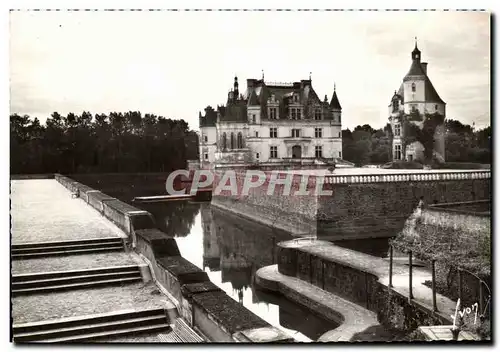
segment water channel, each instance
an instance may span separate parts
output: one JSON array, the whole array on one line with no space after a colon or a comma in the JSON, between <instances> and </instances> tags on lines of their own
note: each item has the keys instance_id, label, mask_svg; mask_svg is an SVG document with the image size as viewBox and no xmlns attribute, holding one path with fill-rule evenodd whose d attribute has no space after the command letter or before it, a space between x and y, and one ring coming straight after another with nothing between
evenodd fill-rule
<instances>
[{"instance_id":1,"label":"water channel","mask_svg":"<svg viewBox=\"0 0 500 352\"><path fill-rule=\"evenodd\" d=\"M310 310L283 297L258 290L253 286L253 279L256 271L260 268L274 263L273 248L276 243L294 238L288 233L277 230L225 211L206 203L195 203L186 201L164 203L134 204L133 205L148 211L154 216L157 227L164 232L175 237L182 256L206 272L213 283L220 287L232 298L263 319L286 332L298 341L309 342L317 340L323 333L337 327L336 323L330 322L314 314ZM370 254L380 256L386 256L388 247L388 239L380 240L344 241L335 244ZM131 196L112 195L130 203Z\"/></svg>"}]
</instances>

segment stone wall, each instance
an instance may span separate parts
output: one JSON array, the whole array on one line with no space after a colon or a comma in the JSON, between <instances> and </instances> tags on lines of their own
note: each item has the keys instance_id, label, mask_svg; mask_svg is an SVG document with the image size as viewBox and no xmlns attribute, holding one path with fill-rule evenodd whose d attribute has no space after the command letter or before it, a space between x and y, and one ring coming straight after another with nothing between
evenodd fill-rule
<instances>
[{"instance_id":1,"label":"stone wall","mask_svg":"<svg viewBox=\"0 0 500 352\"><path fill-rule=\"evenodd\" d=\"M210 281L206 273L185 259L178 255L179 252L175 240L158 230L141 230L136 232L138 246L137 250L147 258L153 270L155 277L159 284L167 290L183 318L194 328L198 330L212 341L223 342L231 342L240 341L234 336L250 329L266 328L278 334L270 341L260 341L267 342L289 340L289 337L283 334L230 297Z\"/></svg>"},{"instance_id":2,"label":"stone wall","mask_svg":"<svg viewBox=\"0 0 500 352\"><path fill-rule=\"evenodd\" d=\"M318 201L317 219L318 233L318 238L341 239L375 237L391 237L401 230L406 220L413 212L422 196L426 204L466 201L491 198L490 179L477 179L475 180L441 180L413 182L401 181L393 182L325 185L330 187L334 194L330 197L324 197Z\"/></svg>"},{"instance_id":3,"label":"stone wall","mask_svg":"<svg viewBox=\"0 0 500 352\"><path fill-rule=\"evenodd\" d=\"M267 225L295 234L315 235L316 231L316 224L315 217L318 198L312 194L316 186L316 179L311 176L306 184L306 191L311 195L294 195L299 189L302 178L298 175L293 176L290 195L283 195L284 185L276 185L274 192L268 195L269 184L271 177L271 171L265 171L266 179L263 186L248 189L248 195L242 195L244 180L245 182L245 170L235 172L237 185L237 193L233 194L227 190L220 191L220 194L213 194L212 199L212 204L218 207ZM222 171L215 171L214 186L218 186L221 181ZM285 174L280 177L284 178Z\"/></svg>"},{"instance_id":4,"label":"stone wall","mask_svg":"<svg viewBox=\"0 0 500 352\"><path fill-rule=\"evenodd\" d=\"M135 249L147 261L154 278L163 290L176 306L180 314L190 326L212 341L217 342L277 342L292 341L292 339L251 312L242 305L235 301L219 288L212 283L205 272L181 256L175 239L157 229L151 215L147 212L136 208L64 176L55 174L56 180L71 191L80 190L79 196L109 220L115 223L127 234Z\"/></svg>"},{"instance_id":5,"label":"stone wall","mask_svg":"<svg viewBox=\"0 0 500 352\"><path fill-rule=\"evenodd\" d=\"M465 201L491 198L491 190L489 174L454 172L439 174L435 173L407 174L388 176L352 176L346 177L328 176L322 189L332 191L332 196L315 196L316 176L309 176L307 184L308 195L295 195L301 185L301 175L294 175L290 195L283 195L283 185L276 185L275 191L268 195L271 171L264 171L266 175L266 182L258 187L249 189L248 195L242 195L246 169L231 170L236 174L237 194L233 195L227 189L218 194L213 194L212 204L225 210L244 216L261 223L298 235L310 235L329 240L393 237L402 229L405 222L422 198L426 204ZM214 190L219 183L224 170L215 170ZM284 172L280 178L286 177Z\"/></svg>"},{"instance_id":6,"label":"stone wall","mask_svg":"<svg viewBox=\"0 0 500 352\"><path fill-rule=\"evenodd\" d=\"M459 298L459 282L457 266L465 270L462 274L462 305L469 306L480 301L480 278L492 290L491 265L491 216L486 212L473 212L464 210L459 208L472 209L486 206L485 202L466 202L464 203L438 204L424 208L416 218L414 226L407 235L416 236L425 243L435 243L434 248L444 247L451 251L457 249L462 249L466 250L461 259L451 260L452 255L445 259L436 261L436 278L438 290L447 289L446 295L455 300ZM489 294L488 289L483 285L483 304L485 304ZM432 252L440 255L444 254L438 249ZM422 255L431 255L431 251L425 251ZM416 256L420 255L414 252Z\"/></svg>"},{"instance_id":7,"label":"stone wall","mask_svg":"<svg viewBox=\"0 0 500 352\"><path fill-rule=\"evenodd\" d=\"M319 255L308 252L306 244L303 249L299 246L290 246L286 242L278 244L278 270L281 274L298 278L377 313L379 322L393 329L408 332L413 330L422 325L451 324L451 319L433 311L424 305L414 301L409 301L408 298L382 284L375 269L371 270L366 270L354 262L349 264L347 260L339 260L323 255ZM321 241L321 246L334 246L329 243ZM348 249L344 255L348 258ZM366 258L371 257L366 254Z\"/></svg>"},{"instance_id":8,"label":"stone wall","mask_svg":"<svg viewBox=\"0 0 500 352\"><path fill-rule=\"evenodd\" d=\"M166 191L165 183L169 174L167 171L162 173L114 173L92 174L74 174L68 176L72 179L95 189L97 189L112 196L115 196L121 194L128 194L133 193L135 189L140 190L140 194L133 194L137 196L164 195Z\"/></svg>"},{"instance_id":9,"label":"stone wall","mask_svg":"<svg viewBox=\"0 0 500 352\"><path fill-rule=\"evenodd\" d=\"M10 176L10 180L17 180L36 179L54 179L54 174L11 174Z\"/></svg>"}]
</instances>

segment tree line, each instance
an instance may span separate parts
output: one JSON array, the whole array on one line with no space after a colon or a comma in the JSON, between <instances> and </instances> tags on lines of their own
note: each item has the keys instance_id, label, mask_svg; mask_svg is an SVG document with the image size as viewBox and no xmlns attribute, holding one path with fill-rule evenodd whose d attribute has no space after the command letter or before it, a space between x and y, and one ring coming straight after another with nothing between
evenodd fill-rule
<instances>
[{"instance_id":1,"label":"tree line","mask_svg":"<svg viewBox=\"0 0 500 352\"><path fill-rule=\"evenodd\" d=\"M375 129L366 123L365 125L355 127L352 131L348 129L342 130L343 158L354 163L359 166L369 164L383 164L393 160L391 145L392 145L392 132L389 123L382 129ZM464 162L491 163L491 126L476 131L472 126L463 124L455 119L445 120L445 156L446 162Z\"/></svg>"},{"instance_id":2,"label":"tree line","mask_svg":"<svg viewBox=\"0 0 500 352\"><path fill-rule=\"evenodd\" d=\"M32 118L28 115L11 114L10 119L10 145L11 155L10 166L12 174L51 173L65 173L148 172L167 172L177 169L186 168L186 161L190 159L198 159L198 135L190 130L188 124L183 120L174 120L152 114L143 115L139 112L112 112L108 114L93 114L85 111L79 115L71 113L64 116L54 111L43 126L37 118Z\"/></svg>"},{"instance_id":3,"label":"tree line","mask_svg":"<svg viewBox=\"0 0 500 352\"><path fill-rule=\"evenodd\" d=\"M10 119L10 142L11 156L10 165L12 174L59 173L152 172L167 172L177 169L186 168L186 160L199 159L198 136L184 120L174 120L152 114L143 115L139 112L112 112L108 114L93 114L85 111L79 115L72 113L63 116L54 111L43 126L38 119L25 115L11 114ZM352 132L348 129L342 130L343 158L359 166L367 164L382 164L392 161L392 133L389 123L382 129L375 129L366 124L356 127ZM470 125L465 125L458 121L450 119L445 121L445 146L447 162L468 162L491 163L491 127L475 131Z\"/></svg>"}]
</instances>

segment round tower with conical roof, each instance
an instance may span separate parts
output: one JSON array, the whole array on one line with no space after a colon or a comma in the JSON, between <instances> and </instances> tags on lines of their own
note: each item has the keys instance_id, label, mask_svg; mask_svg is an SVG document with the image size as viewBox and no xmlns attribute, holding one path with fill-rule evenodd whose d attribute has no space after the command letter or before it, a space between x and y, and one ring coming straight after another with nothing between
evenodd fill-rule
<instances>
[{"instance_id":1,"label":"round tower with conical roof","mask_svg":"<svg viewBox=\"0 0 500 352\"><path fill-rule=\"evenodd\" d=\"M411 58L412 62L409 70L404 77L399 90L394 92L388 107L388 113L393 135L393 160L410 160L422 159L423 155L423 145L419 142L415 142L407 146L403 146L403 124L402 117L406 116L413 115L411 122L421 128L423 127L426 115L438 114L445 117L446 103L441 99L429 78L427 68L427 63L421 61L421 53L415 37L415 46L411 54ZM444 126L438 126L434 137L435 141L434 153L436 158L444 161L445 152L444 149Z\"/></svg>"}]
</instances>

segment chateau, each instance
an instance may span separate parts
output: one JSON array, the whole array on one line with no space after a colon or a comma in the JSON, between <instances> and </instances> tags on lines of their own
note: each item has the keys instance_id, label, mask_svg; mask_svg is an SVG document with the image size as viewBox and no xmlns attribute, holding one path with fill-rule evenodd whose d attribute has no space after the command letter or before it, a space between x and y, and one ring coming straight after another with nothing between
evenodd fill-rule
<instances>
[{"instance_id":1,"label":"chateau","mask_svg":"<svg viewBox=\"0 0 500 352\"><path fill-rule=\"evenodd\" d=\"M247 79L247 87L244 93L240 94L238 78L234 77L233 87L228 94L226 106L217 106L216 110L209 106L205 110L205 115L199 114L200 138L200 166L249 164L270 165L281 163L292 163L307 164L337 162L342 158L341 108L335 87L331 99L326 96L321 100L313 89L311 79L290 83L274 83L266 82L262 79Z\"/></svg>"},{"instance_id":2,"label":"chateau","mask_svg":"<svg viewBox=\"0 0 500 352\"><path fill-rule=\"evenodd\" d=\"M391 126L393 134L392 150L393 152L393 160L423 160L423 145L418 141L411 142L405 147L403 144L403 127L404 119L408 119L409 115L412 123L422 129L424 125L425 116L436 114L446 117L446 104L439 96L427 74L427 62L421 62L421 53L415 42L415 47L411 54L412 64L399 89L393 96L389 105L389 122ZM433 156L439 160L444 162L445 152L445 133L444 124L440 123L436 128L434 134L434 145Z\"/></svg>"}]
</instances>

